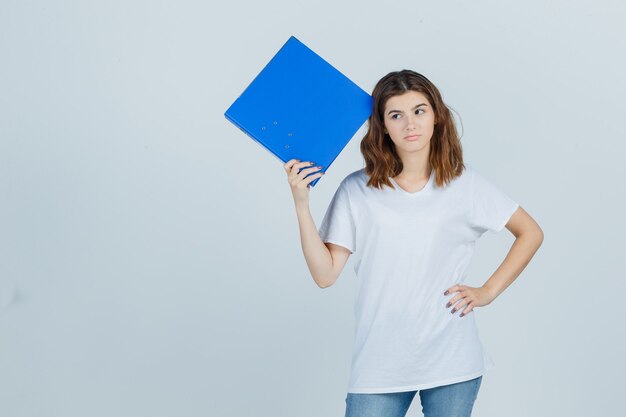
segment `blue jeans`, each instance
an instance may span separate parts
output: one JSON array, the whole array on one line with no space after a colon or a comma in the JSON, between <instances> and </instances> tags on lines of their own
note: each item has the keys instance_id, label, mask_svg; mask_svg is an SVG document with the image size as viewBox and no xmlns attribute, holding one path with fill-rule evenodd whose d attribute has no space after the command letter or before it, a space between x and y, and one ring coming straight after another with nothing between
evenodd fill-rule
<instances>
[{"instance_id":1,"label":"blue jeans","mask_svg":"<svg viewBox=\"0 0 626 417\"><path fill-rule=\"evenodd\" d=\"M424 417L470 417L473 406L482 380L482 376L467 381L420 390L419 393ZM345 417L401 417L405 416L417 391L367 394L363 393L348 393L346 400L346 410Z\"/></svg>"}]
</instances>

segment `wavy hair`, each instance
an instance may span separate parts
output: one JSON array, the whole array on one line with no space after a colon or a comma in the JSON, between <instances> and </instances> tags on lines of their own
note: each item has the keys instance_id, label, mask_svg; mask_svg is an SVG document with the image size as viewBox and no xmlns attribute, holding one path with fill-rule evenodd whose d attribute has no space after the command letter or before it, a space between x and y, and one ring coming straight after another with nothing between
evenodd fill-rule
<instances>
[{"instance_id":1,"label":"wavy hair","mask_svg":"<svg viewBox=\"0 0 626 417\"><path fill-rule=\"evenodd\" d=\"M395 149L395 145L388 134L384 133L384 111L387 100L394 96L403 94L411 90L424 94L433 110L436 123L430 143L429 156L429 162L435 173L435 186L442 187L461 174L465 168L463 161L461 143L449 107L445 104L439 91L434 84L424 76L414 71L405 69L405 70L391 72L379 80L373 90L373 109L368 121L368 129L360 144L360 149L365 161L365 170L369 178L366 186L373 186L380 189L384 184L395 189L387 177L394 177L402 172L403 164Z\"/></svg>"}]
</instances>

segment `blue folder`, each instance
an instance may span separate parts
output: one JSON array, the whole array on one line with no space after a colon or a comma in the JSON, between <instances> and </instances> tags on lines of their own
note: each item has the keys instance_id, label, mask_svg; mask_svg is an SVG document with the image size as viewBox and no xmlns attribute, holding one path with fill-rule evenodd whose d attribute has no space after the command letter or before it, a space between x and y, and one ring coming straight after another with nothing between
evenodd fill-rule
<instances>
[{"instance_id":1,"label":"blue folder","mask_svg":"<svg viewBox=\"0 0 626 417\"><path fill-rule=\"evenodd\" d=\"M343 74L292 35L269 62L225 112L225 117L249 136L276 156L283 164L294 158L303 161L311 161L323 168L317 172L326 172L338 155L371 114L373 103L372 97ZM310 185L314 186L320 178L316 178Z\"/></svg>"}]
</instances>

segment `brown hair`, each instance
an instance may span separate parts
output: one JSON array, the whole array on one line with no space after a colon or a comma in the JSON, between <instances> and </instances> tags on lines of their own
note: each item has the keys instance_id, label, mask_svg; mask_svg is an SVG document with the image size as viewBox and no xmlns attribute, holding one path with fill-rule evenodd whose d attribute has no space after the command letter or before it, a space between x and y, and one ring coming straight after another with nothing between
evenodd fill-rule
<instances>
[{"instance_id":1,"label":"brown hair","mask_svg":"<svg viewBox=\"0 0 626 417\"><path fill-rule=\"evenodd\" d=\"M369 177L367 185L381 189L383 184L395 188L387 178L397 176L403 169L402 161L395 150L395 145L389 136L384 133L384 110L387 100L393 96L401 95L410 90L419 92L425 95L434 111L434 117L436 122L430 143L429 158L430 165L434 169L436 186L443 186L462 173L465 168L462 155L462 148L452 115L448 106L444 103L440 93L433 83L424 76L414 71L406 70L391 72L378 81L373 91L373 109L368 121L368 130L361 141L360 148L366 163L365 171Z\"/></svg>"}]
</instances>

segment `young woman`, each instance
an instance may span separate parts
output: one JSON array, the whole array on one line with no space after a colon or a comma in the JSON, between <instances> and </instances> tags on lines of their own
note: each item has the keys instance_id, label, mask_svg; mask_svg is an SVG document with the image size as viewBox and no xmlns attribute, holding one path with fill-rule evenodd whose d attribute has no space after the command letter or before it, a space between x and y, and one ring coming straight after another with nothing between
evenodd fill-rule
<instances>
[{"instance_id":1,"label":"young woman","mask_svg":"<svg viewBox=\"0 0 626 417\"><path fill-rule=\"evenodd\" d=\"M356 328L350 380L346 400L346 417L404 417L418 390L425 417L470 417L483 374L495 365L479 339L473 311L489 304L510 285L526 266L543 241L542 229L519 204L463 161L461 144L450 112L436 87L424 75L408 70L389 73L378 82L372 94L374 102L367 133L360 143L366 166L345 176L337 190L317 231L309 210L309 183L322 174L308 162L292 160L284 165L295 202L304 256L313 278L319 287L327 288L337 280L350 255L354 254L358 288L355 306ZM500 266L481 287L465 286L465 272L473 253L475 241L487 231L497 232L506 227L517 238Z\"/></svg>"}]
</instances>

